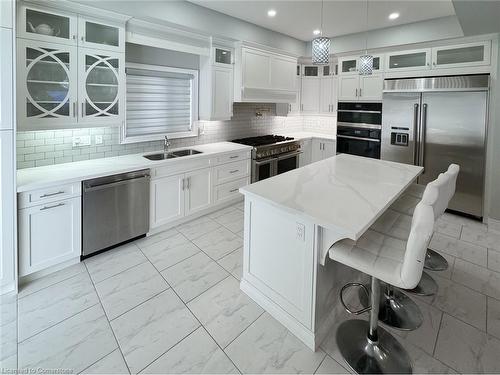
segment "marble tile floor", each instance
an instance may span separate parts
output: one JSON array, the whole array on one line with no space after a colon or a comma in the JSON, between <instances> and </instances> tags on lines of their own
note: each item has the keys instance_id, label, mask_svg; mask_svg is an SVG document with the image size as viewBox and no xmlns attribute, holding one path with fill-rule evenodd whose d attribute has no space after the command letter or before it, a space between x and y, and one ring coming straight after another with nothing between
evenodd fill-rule
<instances>
[{"instance_id":1,"label":"marble tile floor","mask_svg":"<svg viewBox=\"0 0 500 375\"><path fill-rule=\"evenodd\" d=\"M1 301L1 333L0 368L27 368L68 369L72 373L300 373L335 374L348 372L336 345L334 328L317 352L312 352L238 288L242 270L243 205L239 203L172 229L117 248L23 286L17 297L3 297ZM433 297L413 297L424 314L424 325L414 332L391 331L407 349L413 361L415 373L500 373L500 233L491 231L483 224L446 213L438 222L430 247L446 256L450 266L446 272L430 272L439 284L439 293ZM344 313L346 319L354 318Z\"/></svg>"}]
</instances>

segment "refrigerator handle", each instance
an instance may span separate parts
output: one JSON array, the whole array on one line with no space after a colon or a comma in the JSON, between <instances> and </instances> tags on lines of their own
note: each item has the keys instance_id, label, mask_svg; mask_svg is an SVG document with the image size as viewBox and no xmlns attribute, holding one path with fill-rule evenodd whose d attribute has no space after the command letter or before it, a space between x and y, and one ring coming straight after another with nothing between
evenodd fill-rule
<instances>
[{"instance_id":1,"label":"refrigerator handle","mask_svg":"<svg viewBox=\"0 0 500 375\"><path fill-rule=\"evenodd\" d=\"M421 141L420 149L421 147L420 156L420 166L424 167L425 157L426 134L427 120L427 110L428 106L425 102L422 107L422 115L421 138L420 143ZM424 170L422 174L424 174L426 170Z\"/></svg>"},{"instance_id":2,"label":"refrigerator handle","mask_svg":"<svg viewBox=\"0 0 500 375\"><path fill-rule=\"evenodd\" d=\"M418 165L419 157L419 145L420 147L419 138L419 104L417 103L415 104L414 105L414 131L413 135L414 139L414 154L413 163L414 165Z\"/></svg>"}]
</instances>

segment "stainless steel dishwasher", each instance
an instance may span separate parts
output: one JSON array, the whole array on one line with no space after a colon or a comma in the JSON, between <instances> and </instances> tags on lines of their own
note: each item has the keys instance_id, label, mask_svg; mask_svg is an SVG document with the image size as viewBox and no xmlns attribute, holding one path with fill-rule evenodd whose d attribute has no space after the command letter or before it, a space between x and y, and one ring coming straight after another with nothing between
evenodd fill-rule
<instances>
[{"instance_id":1,"label":"stainless steel dishwasher","mask_svg":"<svg viewBox=\"0 0 500 375\"><path fill-rule=\"evenodd\" d=\"M82 205L83 217L82 224L83 228L82 253L83 257L142 235L146 234L149 229L149 198L150 173L147 169L83 181L83 200Z\"/></svg>"}]
</instances>

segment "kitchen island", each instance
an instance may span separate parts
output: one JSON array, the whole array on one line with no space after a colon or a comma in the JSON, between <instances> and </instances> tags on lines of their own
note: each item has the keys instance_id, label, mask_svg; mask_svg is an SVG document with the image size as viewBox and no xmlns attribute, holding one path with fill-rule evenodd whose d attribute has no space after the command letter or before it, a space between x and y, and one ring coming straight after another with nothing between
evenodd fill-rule
<instances>
[{"instance_id":1,"label":"kitchen island","mask_svg":"<svg viewBox=\"0 0 500 375\"><path fill-rule=\"evenodd\" d=\"M312 349L316 350L335 322L336 317L335 310L338 305L338 292L344 283L351 280L350 269L344 270L328 258L328 251L335 242L344 239L357 240L410 185L423 172L421 167L342 154L239 189L245 196L245 218L243 274L240 288Z\"/></svg>"}]
</instances>

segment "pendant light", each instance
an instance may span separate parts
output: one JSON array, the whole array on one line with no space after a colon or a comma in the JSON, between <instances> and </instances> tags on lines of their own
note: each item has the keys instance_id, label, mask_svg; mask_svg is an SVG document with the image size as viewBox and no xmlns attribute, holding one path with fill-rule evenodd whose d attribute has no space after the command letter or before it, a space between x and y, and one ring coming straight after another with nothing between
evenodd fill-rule
<instances>
[{"instance_id":1,"label":"pendant light","mask_svg":"<svg viewBox=\"0 0 500 375\"><path fill-rule=\"evenodd\" d=\"M330 46L330 39L326 37L323 37L323 9L324 1L322 0L321 3L321 23L320 36L312 40L312 63L316 65L325 65L329 64Z\"/></svg>"},{"instance_id":2,"label":"pendant light","mask_svg":"<svg viewBox=\"0 0 500 375\"><path fill-rule=\"evenodd\" d=\"M358 64L359 66L359 75L371 75L373 72L373 56L369 54L368 53L367 49L368 49L368 9L369 5L367 0L366 3L366 29L365 50L365 54L361 56L360 56Z\"/></svg>"}]
</instances>

